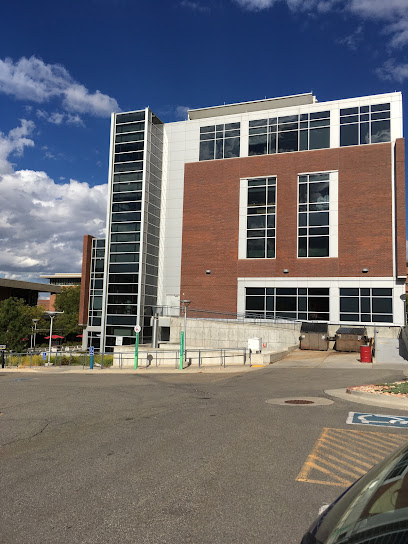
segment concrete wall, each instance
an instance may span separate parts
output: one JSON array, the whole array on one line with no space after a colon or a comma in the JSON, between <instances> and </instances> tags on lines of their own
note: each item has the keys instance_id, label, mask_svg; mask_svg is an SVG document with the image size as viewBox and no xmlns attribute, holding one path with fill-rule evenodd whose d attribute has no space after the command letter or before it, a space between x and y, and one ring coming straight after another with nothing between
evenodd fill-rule
<instances>
[{"instance_id":1,"label":"concrete wall","mask_svg":"<svg viewBox=\"0 0 408 544\"><path fill-rule=\"evenodd\" d=\"M408 326L406 326L401 328L401 332L399 342L399 355L404 358L408 360Z\"/></svg>"},{"instance_id":2,"label":"concrete wall","mask_svg":"<svg viewBox=\"0 0 408 544\"><path fill-rule=\"evenodd\" d=\"M187 349L195 347L200 348L248 348L248 338L260 337L269 351L280 351L299 344L300 327L301 323L289 323L285 322L281 323L261 325L226 321L199 319L187 319L186 345ZM180 335L183 325L183 318L171 317L170 334L170 343L177 344L180 340Z\"/></svg>"}]
</instances>

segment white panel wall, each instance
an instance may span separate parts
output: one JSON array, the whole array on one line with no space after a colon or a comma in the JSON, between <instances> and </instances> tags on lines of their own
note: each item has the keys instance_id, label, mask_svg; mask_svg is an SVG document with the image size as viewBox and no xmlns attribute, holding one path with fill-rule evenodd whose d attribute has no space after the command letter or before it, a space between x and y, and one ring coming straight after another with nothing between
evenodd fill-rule
<instances>
[{"instance_id":1,"label":"white panel wall","mask_svg":"<svg viewBox=\"0 0 408 544\"><path fill-rule=\"evenodd\" d=\"M393 324L400 326L405 325L405 301L401 297L405 295L405 283L396 284L392 278L363 278L359 277L341 278L305 278L299 277L271 278L265 277L263 278L238 278L237 295L237 311L240 315L245 313L245 289L248 287L263 287L270 288L283 287L287 288L291 287L310 288L330 288L330 323L336 324L340 323L340 288L393 288L393 313L394 319ZM359 324L354 321L354 325ZM366 323L363 325L370 325Z\"/></svg>"}]
</instances>

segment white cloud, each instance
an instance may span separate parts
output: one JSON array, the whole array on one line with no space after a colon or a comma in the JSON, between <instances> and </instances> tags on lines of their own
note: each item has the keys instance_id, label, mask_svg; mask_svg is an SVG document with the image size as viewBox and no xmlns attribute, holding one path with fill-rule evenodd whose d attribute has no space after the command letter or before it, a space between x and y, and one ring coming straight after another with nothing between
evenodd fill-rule
<instances>
[{"instance_id":1,"label":"white cloud","mask_svg":"<svg viewBox=\"0 0 408 544\"><path fill-rule=\"evenodd\" d=\"M278 0L236 0L236 2L244 8L249 10L252 11L258 11L272 7Z\"/></svg>"},{"instance_id":2,"label":"white cloud","mask_svg":"<svg viewBox=\"0 0 408 544\"><path fill-rule=\"evenodd\" d=\"M17 152L21 153L25 146L35 145L32 141L26 137L34 127L32 123L23 120L20 127L16 128L7 135L0 134L0 216L0 272L8 277L24 277L33 279L41 273L51 273L60 271L75 272L81 270L82 247L83 235L87 233L102 237L104 230L104 219L106 211L107 184L90 187L87 183L74 180L64 183L55 183L45 172L29 170L15 171L7 159L10 154Z\"/></svg>"},{"instance_id":3,"label":"white cloud","mask_svg":"<svg viewBox=\"0 0 408 544\"><path fill-rule=\"evenodd\" d=\"M182 106L180 105L175 107L175 115L178 120L187 120L188 116L188 112L190 108L187 106Z\"/></svg>"},{"instance_id":4,"label":"white cloud","mask_svg":"<svg viewBox=\"0 0 408 544\"><path fill-rule=\"evenodd\" d=\"M82 121L81 117L77 114L67 114L66 119L67 124L77 126L85 127L85 123Z\"/></svg>"},{"instance_id":5,"label":"white cloud","mask_svg":"<svg viewBox=\"0 0 408 544\"><path fill-rule=\"evenodd\" d=\"M36 112L37 117L46 121L52 124L59 125L66 123L70 125L85 127L84 122L78 114L64 113L59 112L55 111L56 112L49 113L45 110L37 109Z\"/></svg>"},{"instance_id":6,"label":"white cloud","mask_svg":"<svg viewBox=\"0 0 408 544\"><path fill-rule=\"evenodd\" d=\"M12 164L8 160L9 156L14 154L18 156L22 154L25 147L30 147L34 146L33 140L26 137L30 135L35 126L33 122L23 119L21 122L21 126L11 130L7 135L0 132L0 175L12 172L13 170Z\"/></svg>"},{"instance_id":7,"label":"white cloud","mask_svg":"<svg viewBox=\"0 0 408 544\"><path fill-rule=\"evenodd\" d=\"M361 24L354 32L338 40L338 43L345 45L350 49L354 51L358 49L359 44L362 42L363 38L363 27Z\"/></svg>"},{"instance_id":8,"label":"white cloud","mask_svg":"<svg viewBox=\"0 0 408 544\"><path fill-rule=\"evenodd\" d=\"M378 19L392 19L397 15L407 16L408 7L407 0L387 0L386 2L383 0L350 0L347 3L350 10L364 17L370 17Z\"/></svg>"},{"instance_id":9,"label":"white cloud","mask_svg":"<svg viewBox=\"0 0 408 544\"><path fill-rule=\"evenodd\" d=\"M194 11L203 12L207 12L211 10L208 6L204 6L200 3L195 1L187 0L183 0L180 2L180 6L183 7L190 9Z\"/></svg>"},{"instance_id":10,"label":"white cloud","mask_svg":"<svg viewBox=\"0 0 408 544\"><path fill-rule=\"evenodd\" d=\"M77 83L63 66L56 64L47 64L39 58L33 56L27 59L23 57L16 62L9 58L0 61L0 92L10 95L20 100L27 100L43 104L53 98L60 98L63 106L67 111L77 113L85 113L96 116L105 117L109 116L112 111L120 111L117 101L113 98L96 90L93 94L83 85Z\"/></svg>"},{"instance_id":11,"label":"white cloud","mask_svg":"<svg viewBox=\"0 0 408 544\"><path fill-rule=\"evenodd\" d=\"M408 44L408 0L288 0L233 0L242 8L252 11L260 11L270 8L278 3L286 3L290 11L303 13L312 12L326 13L330 11L343 15L348 14L360 17L363 21L370 20L382 25L381 34L389 36L388 46L392 48L401 48ZM383 69L387 79L391 79L393 74L397 74L394 80L401 81L408 78L405 64L397 64L395 70ZM338 43L343 43L354 50L362 37L357 34L338 40Z\"/></svg>"},{"instance_id":12,"label":"white cloud","mask_svg":"<svg viewBox=\"0 0 408 544\"><path fill-rule=\"evenodd\" d=\"M406 79L408 79L408 63L399 63L391 59L383 64L377 71L377 75L383 79L386 80L402 82Z\"/></svg>"}]
</instances>

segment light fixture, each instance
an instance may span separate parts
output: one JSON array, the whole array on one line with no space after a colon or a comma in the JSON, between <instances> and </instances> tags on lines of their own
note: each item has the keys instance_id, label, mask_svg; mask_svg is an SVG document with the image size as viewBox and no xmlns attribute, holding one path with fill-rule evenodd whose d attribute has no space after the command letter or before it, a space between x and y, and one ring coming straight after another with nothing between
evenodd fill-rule
<instances>
[{"instance_id":1,"label":"light fixture","mask_svg":"<svg viewBox=\"0 0 408 544\"><path fill-rule=\"evenodd\" d=\"M289 273L289 269L284 269L283 272L284 274L288 274Z\"/></svg>"},{"instance_id":2,"label":"light fixture","mask_svg":"<svg viewBox=\"0 0 408 544\"><path fill-rule=\"evenodd\" d=\"M211 270L208 270L208 269L204 272L208 275L212 274L211 273Z\"/></svg>"},{"instance_id":3,"label":"light fixture","mask_svg":"<svg viewBox=\"0 0 408 544\"><path fill-rule=\"evenodd\" d=\"M368 273L368 268L363 268L362 271L362 273Z\"/></svg>"}]
</instances>

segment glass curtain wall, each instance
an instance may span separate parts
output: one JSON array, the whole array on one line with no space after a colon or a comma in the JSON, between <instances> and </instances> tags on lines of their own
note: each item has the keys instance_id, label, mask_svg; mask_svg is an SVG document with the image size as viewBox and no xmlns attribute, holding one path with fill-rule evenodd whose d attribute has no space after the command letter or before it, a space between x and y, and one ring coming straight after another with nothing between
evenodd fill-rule
<instances>
[{"instance_id":1,"label":"glass curtain wall","mask_svg":"<svg viewBox=\"0 0 408 544\"><path fill-rule=\"evenodd\" d=\"M103 287L104 268L105 246L105 239L98 239L94 238L92 241L91 264L89 300L88 319L88 327L101 327L102 313ZM88 347L93 346L98 350L100 347L100 334L101 328L98 332L90 330L88 333Z\"/></svg>"},{"instance_id":2,"label":"glass curtain wall","mask_svg":"<svg viewBox=\"0 0 408 544\"><path fill-rule=\"evenodd\" d=\"M163 131L163 124L149 109L139 111L115 115L113 151L113 169L111 183L112 199L108 229L109 251L107 262L107 282L105 320L105 350L110 351L117 342L116 338L120 336L122 345L135 343L134 326L138 323L142 328L140 342L145 343L151 341L150 317L152 313L151 306L156 304L158 259L161 176Z\"/></svg>"}]
</instances>

